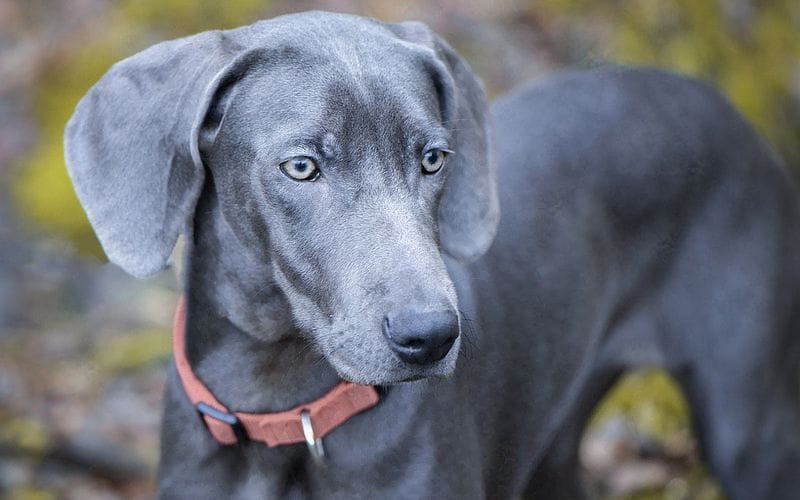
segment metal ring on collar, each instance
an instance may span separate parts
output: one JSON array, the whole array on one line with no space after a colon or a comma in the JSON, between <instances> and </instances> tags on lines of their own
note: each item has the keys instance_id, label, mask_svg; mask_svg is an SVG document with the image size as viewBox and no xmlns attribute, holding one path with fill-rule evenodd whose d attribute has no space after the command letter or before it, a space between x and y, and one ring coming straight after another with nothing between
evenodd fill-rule
<instances>
[{"instance_id":1,"label":"metal ring on collar","mask_svg":"<svg viewBox=\"0 0 800 500\"><path fill-rule=\"evenodd\" d=\"M303 433L310 452L313 458L318 464L322 464L325 454L322 440L315 437L309 413L307 410L300 413L300 417Z\"/></svg>"}]
</instances>

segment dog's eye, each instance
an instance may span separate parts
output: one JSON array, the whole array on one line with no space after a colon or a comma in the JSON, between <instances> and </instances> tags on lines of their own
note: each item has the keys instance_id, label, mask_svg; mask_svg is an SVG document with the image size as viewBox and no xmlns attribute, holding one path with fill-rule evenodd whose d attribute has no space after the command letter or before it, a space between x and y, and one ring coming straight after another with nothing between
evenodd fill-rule
<instances>
[{"instance_id":1,"label":"dog's eye","mask_svg":"<svg viewBox=\"0 0 800 500\"><path fill-rule=\"evenodd\" d=\"M431 174L435 173L441 169L443 165L448 152L441 149L435 148L426 151L423 155L421 162L423 173L427 174Z\"/></svg>"},{"instance_id":2,"label":"dog's eye","mask_svg":"<svg viewBox=\"0 0 800 500\"><path fill-rule=\"evenodd\" d=\"M294 180L303 181L312 181L318 177L319 171L315 163L311 158L303 156L298 156L282 162L279 166L280 170L288 177Z\"/></svg>"}]
</instances>

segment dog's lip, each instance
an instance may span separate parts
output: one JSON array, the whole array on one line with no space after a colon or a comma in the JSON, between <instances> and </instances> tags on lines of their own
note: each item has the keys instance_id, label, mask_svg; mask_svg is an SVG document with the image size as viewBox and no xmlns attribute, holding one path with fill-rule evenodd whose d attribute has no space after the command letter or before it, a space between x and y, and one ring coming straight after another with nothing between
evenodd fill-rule
<instances>
[{"instance_id":1,"label":"dog's lip","mask_svg":"<svg viewBox=\"0 0 800 500\"><path fill-rule=\"evenodd\" d=\"M382 386L390 386L411 383L417 382L425 380L432 378L439 378L435 375L430 375L414 374L406 377L395 379L381 380L380 382L371 384L371 385Z\"/></svg>"},{"instance_id":2,"label":"dog's lip","mask_svg":"<svg viewBox=\"0 0 800 500\"><path fill-rule=\"evenodd\" d=\"M374 378L367 376L355 369L353 365L344 359L333 356L328 358L328 360L341 379L354 383L362 385L374 385L379 386L384 385L388 386L416 382L429 379L438 379L447 378L448 374L442 373L438 363L425 368L420 371L411 371L404 367L394 376L379 376Z\"/></svg>"},{"instance_id":3,"label":"dog's lip","mask_svg":"<svg viewBox=\"0 0 800 500\"><path fill-rule=\"evenodd\" d=\"M391 386L403 384L413 383L433 378L442 378L437 375L431 375L415 374L400 378L394 379L382 379L374 381L364 382L351 379L344 374L340 373L340 377L344 380L363 385L386 386Z\"/></svg>"}]
</instances>

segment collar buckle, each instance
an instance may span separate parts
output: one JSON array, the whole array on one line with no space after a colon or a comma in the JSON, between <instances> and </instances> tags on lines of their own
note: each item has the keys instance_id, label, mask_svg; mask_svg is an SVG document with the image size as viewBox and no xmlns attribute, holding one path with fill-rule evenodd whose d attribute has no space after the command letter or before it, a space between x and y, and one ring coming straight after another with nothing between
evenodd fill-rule
<instances>
[{"instance_id":1,"label":"collar buckle","mask_svg":"<svg viewBox=\"0 0 800 500\"><path fill-rule=\"evenodd\" d=\"M207 417L228 425L230 427L234 434L238 443L241 444L245 443L247 439L246 434L242 425L238 418L233 414L218 410L204 403L200 402L195 405L196 411L203 417Z\"/></svg>"}]
</instances>

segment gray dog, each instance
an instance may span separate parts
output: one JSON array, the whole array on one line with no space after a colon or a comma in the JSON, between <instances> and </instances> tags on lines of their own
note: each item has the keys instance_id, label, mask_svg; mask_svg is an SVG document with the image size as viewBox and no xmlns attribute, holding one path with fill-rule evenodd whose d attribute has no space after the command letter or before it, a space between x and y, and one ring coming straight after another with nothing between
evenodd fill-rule
<instances>
[{"instance_id":1,"label":"gray dog","mask_svg":"<svg viewBox=\"0 0 800 500\"><path fill-rule=\"evenodd\" d=\"M162 498L575 498L580 496L575 452L582 428L594 404L622 371L643 364L662 365L678 379L691 403L704 456L732 499L796 498L800 491L800 331L800 215L795 194L768 150L730 106L708 87L657 71L609 68L565 74L502 99L492 107L496 148L489 147L488 111L479 81L449 46L419 23L390 25L347 15L307 13L159 44L115 65L80 103L66 130L66 160L79 197L110 260L137 277L149 276L163 267L180 232L187 234L186 309L176 320L177 369L171 373L166 394L159 487Z\"/></svg>"}]
</instances>

